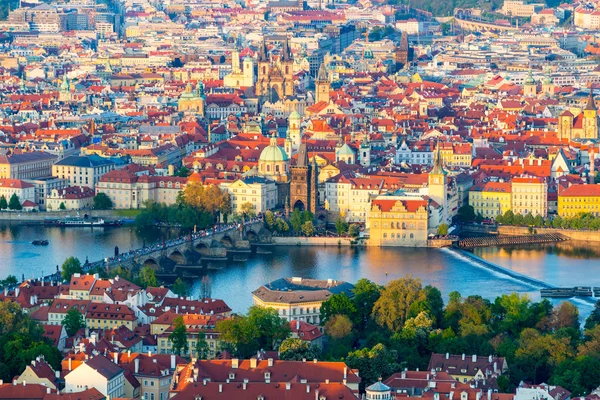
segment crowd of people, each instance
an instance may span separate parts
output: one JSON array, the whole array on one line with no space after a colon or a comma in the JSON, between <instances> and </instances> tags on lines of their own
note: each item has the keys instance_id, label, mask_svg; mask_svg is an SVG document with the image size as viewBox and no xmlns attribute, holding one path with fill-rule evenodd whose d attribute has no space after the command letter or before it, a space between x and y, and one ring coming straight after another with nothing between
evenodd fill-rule
<instances>
[{"instance_id":1,"label":"crowd of people","mask_svg":"<svg viewBox=\"0 0 600 400\"><path fill-rule=\"evenodd\" d=\"M209 229L202 230L185 235L169 240L163 240L157 243L137 249L134 249L124 253L119 253L115 250L115 256L106 258L104 260L86 264L84 268L87 271L92 270L98 266L106 267L126 261L136 257L148 254L157 251L180 245L184 243L193 241L201 238L210 236L230 230L239 229L244 225L251 224L262 220L261 216L247 219L243 222L223 224L217 224Z\"/></svg>"}]
</instances>

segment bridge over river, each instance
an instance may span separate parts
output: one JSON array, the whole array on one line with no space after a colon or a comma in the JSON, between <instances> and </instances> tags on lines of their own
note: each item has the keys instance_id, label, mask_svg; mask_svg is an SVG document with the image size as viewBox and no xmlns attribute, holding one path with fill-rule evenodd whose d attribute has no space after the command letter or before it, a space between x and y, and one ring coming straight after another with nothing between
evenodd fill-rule
<instances>
[{"instance_id":1,"label":"bridge over river","mask_svg":"<svg viewBox=\"0 0 600 400\"><path fill-rule=\"evenodd\" d=\"M117 256L91 262L86 262L83 266L84 272L91 272L99 267L106 270L119 266L130 269L135 270L145 266L150 266L155 270L158 276L164 279L174 278L186 270L200 268L203 261L223 261L233 258L247 258L251 250L252 245L271 244L271 234L264 227L262 218L255 218L244 223L217 225L211 229L204 230L199 232L128 251ZM57 265L57 271L52 274L39 278L47 282L59 282L63 280ZM23 276L23 281L27 278Z\"/></svg>"}]
</instances>

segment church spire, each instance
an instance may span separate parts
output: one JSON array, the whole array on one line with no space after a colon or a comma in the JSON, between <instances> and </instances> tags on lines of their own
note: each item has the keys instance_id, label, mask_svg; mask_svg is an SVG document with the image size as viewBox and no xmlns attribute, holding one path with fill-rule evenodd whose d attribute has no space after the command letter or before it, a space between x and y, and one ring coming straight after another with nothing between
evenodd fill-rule
<instances>
[{"instance_id":1,"label":"church spire","mask_svg":"<svg viewBox=\"0 0 600 400\"><path fill-rule=\"evenodd\" d=\"M327 74L325 67L325 62L321 63L318 73L317 80L321 82L325 82L328 81Z\"/></svg>"},{"instance_id":2,"label":"church spire","mask_svg":"<svg viewBox=\"0 0 600 400\"><path fill-rule=\"evenodd\" d=\"M587 104L585 108L585 110L591 111L595 111L597 110L593 96L593 87L594 86L590 85L590 91Z\"/></svg>"},{"instance_id":3,"label":"church spire","mask_svg":"<svg viewBox=\"0 0 600 400\"><path fill-rule=\"evenodd\" d=\"M434 166L431 172L431 174L439 175L443 175L446 173L445 172L442 165L442 159L440 146L439 142L437 143L436 144L436 151L434 155Z\"/></svg>"}]
</instances>

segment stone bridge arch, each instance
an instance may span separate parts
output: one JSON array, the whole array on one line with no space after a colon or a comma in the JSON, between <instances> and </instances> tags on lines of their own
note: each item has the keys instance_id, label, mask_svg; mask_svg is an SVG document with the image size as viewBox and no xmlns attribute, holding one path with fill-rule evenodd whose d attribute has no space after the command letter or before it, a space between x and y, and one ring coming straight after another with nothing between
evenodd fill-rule
<instances>
[{"instance_id":1,"label":"stone bridge arch","mask_svg":"<svg viewBox=\"0 0 600 400\"><path fill-rule=\"evenodd\" d=\"M158 271L161 269L159 263L156 259L152 257L149 257L145 259L142 264L142 267L151 267L153 270Z\"/></svg>"},{"instance_id":2,"label":"stone bridge arch","mask_svg":"<svg viewBox=\"0 0 600 400\"><path fill-rule=\"evenodd\" d=\"M199 241L195 244L194 249L197 253L199 253L205 255L209 253L210 251L210 245L208 244L204 241Z\"/></svg>"},{"instance_id":3,"label":"stone bridge arch","mask_svg":"<svg viewBox=\"0 0 600 400\"><path fill-rule=\"evenodd\" d=\"M184 253L182 252L178 249L176 249L169 254L168 257L170 259L176 263L182 265L187 263L187 259Z\"/></svg>"},{"instance_id":4,"label":"stone bridge arch","mask_svg":"<svg viewBox=\"0 0 600 400\"><path fill-rule=\"evenodd\" d=\"M225 247L228 248L233 248L235 243L231 236L228 234L226 234L222 236L219 242Z\"/></svg>"},{"instance_id":5,"label":"stone bridge arch","mask_svg":"<svg viewBox=\"0 0 600 400\"><path fill-rule=\"evenodd\" d=\"M248 229L246 232L246 237L249 242L254 243L260 241L259 235L258 234L255 230L251 229Z\"/></svg>"}]
</instances>

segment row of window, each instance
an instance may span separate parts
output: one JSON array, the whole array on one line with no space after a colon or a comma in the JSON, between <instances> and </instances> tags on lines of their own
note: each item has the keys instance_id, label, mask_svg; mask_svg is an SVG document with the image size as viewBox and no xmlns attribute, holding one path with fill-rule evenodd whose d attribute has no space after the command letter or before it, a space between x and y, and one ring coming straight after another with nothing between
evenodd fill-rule
<instances>
[{"instance_id":1,"label":"row of window","mask_svg":"<svg viewBox=\"0 0 600 400\"><path fill-rule=\"evenodd\" d=\"M402 236L399 232L397 235L395 233L391 233L391 238L393 239L397 238L398 239L402 238L403 239L407 239L407 234L405 233L402 234ZM414 239L414 234L412 233L410 233L408 237L408 238L413 239ZM383 233L383 238L387 238L388 236L388 234L387 233Z\"/></svg>"}]
</instances>

